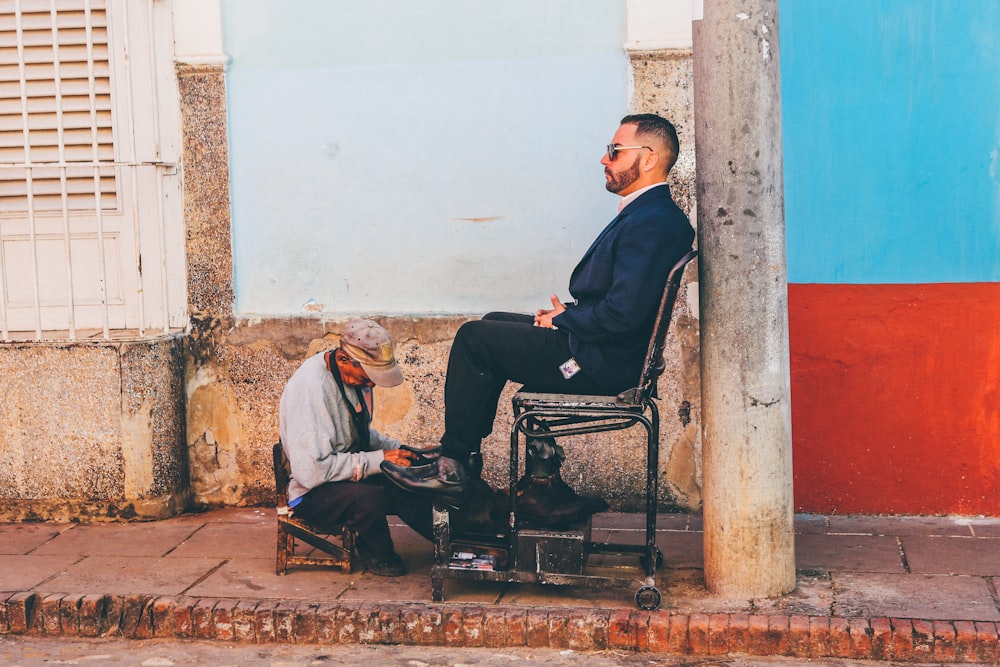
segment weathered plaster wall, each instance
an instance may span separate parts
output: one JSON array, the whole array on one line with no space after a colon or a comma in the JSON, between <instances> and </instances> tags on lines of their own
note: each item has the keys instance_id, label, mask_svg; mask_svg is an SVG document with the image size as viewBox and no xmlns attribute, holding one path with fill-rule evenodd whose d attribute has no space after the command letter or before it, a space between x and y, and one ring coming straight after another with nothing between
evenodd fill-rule
<instances>
[{"instance_id":1,"label":"weathered plaster wall","mask_svg":"<svg viewBox=\"0 0 1000 667\"><path fill-rule=\"evenodd\" d=\"M241 320L216 321L210 331L191 341L190 356L203 360L188 378L188 443L196 501L206 504L268 504L273 496L270 449L278 434L278 404L284 383L307 356L336 345L344 320L294 319L253 321ZM378 318L397 341L397 356L406 379L402 386L389 390L376 389L375 428L404 441L429 444L436 441L443 429L443 388L447 358L454 333L465 318ZM626 433L585 436L562 442L570 450L563 477L584 493L600 495L619 508L640 508L645 480L645 442L641 428ZM679 442L685 457L692 448L685 438L690 409L684 407L681 393L686 383L675 375L683 357L682 337L670 340L671 364L660 385L664 468L687 472L688 466L672 461L670 443ZM501 399L493 435L484 442L485 478L496 488L507 486L512 385ZM675 491L692 483L684 480L666 485L661 500L664 509L683 507L688 499ZM691 320L683 294L678 307L682 319Z\"/></svg>"},{"instance_id":2,"label":"weathered plaster wall","mask_svg":"<svg viewBox=\"0 0 1000 667\"><path fill-rule=\"evenodd\" d=\"M664 463L664 485L678 504L686 509L696 509L701 507L700 338L698 314L697 262L687 269L685 276L686 290L680 294L670 343L667 349L668 367L660 388L665 403L673 397L677 426L677 432L666 431L661 439L661 459ZM693 92L693 64L691 51L686 48L653 51L631 51L630 58L634 88L633 106L639 111L657 113L671 120L678 131L681 153L671 175L670 183L673 196L697 227L695 199L695 150ZM671 382L669 389L663 392L663 382ZM665 421L671 421L669 412Z\"/></svg>"},{"instance_id":3,"label":"weathered plaster wall","mask_svg":"<svg viewBox=\"0 0 1000 667\"><path fill-rule=\"evenodd\" d=\"M183 356L181 340L173 336L147 341L108 343L7 344L0 346L0 441L0 520L156 519L178 513L188 502L188 469L183 437L184 427Z\"/></svg>"},{"instance_id":4,"label":"weathered plaster wall","mask_svg":"<svg viewBox=\"0 0 1000 667\"><path fill-rule=\"evenodd\" d=\"M184 127L184 166L192 326L186 349L187 441L193 491L197 504L269 505L273 492L270 449L278 434L278 402L285 382L308 355L335 345L343 320L321 320L319 316L282 319L243 319L234 316L229 218L225 115L225 76L222 68L202 67L179 69ZM697 289L693 286L681 292L667 349L668 367L660 383L661 409L661 508L687 509L700 507L700 482ZM443 385L450 344L464 317L377 317L377 313L362 313L376 316L393 334L406 381L400 388L376 392L375 428L404 441L429 444L437 440L443 429ZM682 153L670 185L683 209L693 213L694 173L690 51L632 52L636 111L656 111L674 120L681 135ZM582 493L604 496L617 509L636 509L642 506L645 481L645 441L640 428L628 432L581 437L563 443L570 452L562 475ZM507 486L511 386L500 401L493 435L484 443L485 477L495 487ZM697 275L693 264L686 277L690 280Z\"/></svg>"}]
</instances>

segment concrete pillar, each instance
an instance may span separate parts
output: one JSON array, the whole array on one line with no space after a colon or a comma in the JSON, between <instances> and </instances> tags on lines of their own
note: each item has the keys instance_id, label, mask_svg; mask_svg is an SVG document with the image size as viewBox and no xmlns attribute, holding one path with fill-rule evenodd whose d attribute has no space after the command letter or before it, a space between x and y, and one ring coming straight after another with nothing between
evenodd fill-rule
<instances>
[{"instance_id":1,"label":"concrete pillar","mask_svg":"<svg viewBox=\"0 0 1000 667\"><path fill-rule=\"evenodd\" d=\"M787 288L784 234L781 111L777 0L705 0L694 5L694 64L697 208L699 225L705 560L705 580L711 593L735 597L768 597L787 593L795 588Z\"/></svg>"}]
</instances>

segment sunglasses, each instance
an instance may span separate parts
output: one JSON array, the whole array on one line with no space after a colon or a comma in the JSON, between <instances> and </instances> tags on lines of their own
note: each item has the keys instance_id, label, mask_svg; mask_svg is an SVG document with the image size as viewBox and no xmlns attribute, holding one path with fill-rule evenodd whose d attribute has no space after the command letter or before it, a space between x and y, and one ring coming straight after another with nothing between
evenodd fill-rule
<instances>
[{"instance_id":1,"label":"sunglasses","mask_svg":"<svg viewBox=\"0 0 1000 667\"><path fill-rule=\"evenodd\" d=\"M615 144L609 144L607 147L607 154L609 161L614 161L620 151L635 149L647 149L653 151L652 147L646 146L623 146Z\"/></svg>"}]
</instances>

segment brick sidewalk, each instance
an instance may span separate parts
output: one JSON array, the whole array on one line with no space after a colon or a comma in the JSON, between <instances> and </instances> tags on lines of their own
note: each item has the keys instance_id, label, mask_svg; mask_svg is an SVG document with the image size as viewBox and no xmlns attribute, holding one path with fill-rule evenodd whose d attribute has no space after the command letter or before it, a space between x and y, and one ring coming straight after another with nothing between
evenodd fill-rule
<instances>
[{"instance_id":1,"label":"brick sidewalk","mask_svg":"<svg viewBox=\"0 0 1000 667\"><path fill-rule=\"evenodd\" d=\"M539 647L582 650L614 649L708 656L737 654L917 661L1000 663L1000 521L954 518L796 517L797 590L785 597L768 600L725 600L708 594L702 581L700 517L667 514L659 518L658 542L667 562L657 581L665 600L658 611L638 611L629 591L448 580L445 603L430 603L430 545L399 525L393 526L398 548L411 572L398 580L301 567L280 578L274 574L274 515L270 509L227 509L145 524L0 524L0 591L0 634L71 637L196 638L243 642L372 643L482 647ZM595 519L595 530L643 539L641 515L601 515Z\"/></svg>"}]
</instances>

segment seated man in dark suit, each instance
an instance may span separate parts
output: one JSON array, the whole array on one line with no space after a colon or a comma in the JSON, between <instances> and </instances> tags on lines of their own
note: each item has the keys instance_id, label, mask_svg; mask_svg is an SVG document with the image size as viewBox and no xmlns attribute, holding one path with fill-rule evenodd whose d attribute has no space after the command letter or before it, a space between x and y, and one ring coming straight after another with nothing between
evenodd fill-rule
<instances>
[{"instance_id":1,"label":"seated man in dark suit","mask_svg":"<svg viewBox=\"0 0 1000 667\"><path fill-rule=\"evenodd\" d=\"M538 310L536 314L490 313L481 320L465 323L457 332L450 354L445 387L445 431L441 439L441 456L431 465L408 468L387 463L382 466L387 478L404 489L432 496L457 507L481 470L480 441L491 433L500 394L507 380L520 383L528 390L537 392L612 395L634 386L640 374L661 296L671 267L692 247L694 231L684 213L675 205L665 180L680 151L676 131L671 122L650 113L625 116L603 159L607 190L621 196L618 216L601 232L573 271L568 288L574 300L564 304L553 294L551 309ZM529 446L527 471L532 472L532 452ZM545 458L545 452L535 451L535 461Z\"/></svg>"}]
</instances>

